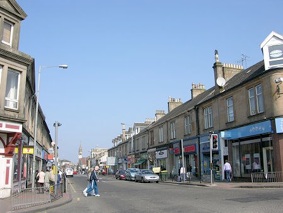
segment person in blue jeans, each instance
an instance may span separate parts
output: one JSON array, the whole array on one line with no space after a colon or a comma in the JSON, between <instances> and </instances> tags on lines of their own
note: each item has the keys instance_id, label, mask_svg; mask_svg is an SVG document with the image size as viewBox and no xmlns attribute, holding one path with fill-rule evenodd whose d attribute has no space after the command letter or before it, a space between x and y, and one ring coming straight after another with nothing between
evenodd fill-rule
<instances>
[{"instance_id":1,"label":"person in blue jeans","mask_svg":"<svg viewBox=\"0 0 283 213\"><path fill-rule=\"evenodd\" d=\"M91 193L94 189L94 196L98 196L96 197L100 196L98 192L98 187L97 182L99 182L98 175L97 177L97 172L99 169L98 165L97 167L96 165L94 169L91 173L90 178L90 184L86 192L84 192L84 196L87 197L89 193Z\"/></svg>"},{"instance_id":2,"label":"person in blue jeans","mask_svg":"<svg viewBox=\"0 0 283 213\"><path fill-rule=\"evenodd\" d=\"M229 160L226 160L224 166L224 170L226 177L227 182L231 182L231 175L232 169L231 164L227 161Z\"/></svg>"}]
</instances>

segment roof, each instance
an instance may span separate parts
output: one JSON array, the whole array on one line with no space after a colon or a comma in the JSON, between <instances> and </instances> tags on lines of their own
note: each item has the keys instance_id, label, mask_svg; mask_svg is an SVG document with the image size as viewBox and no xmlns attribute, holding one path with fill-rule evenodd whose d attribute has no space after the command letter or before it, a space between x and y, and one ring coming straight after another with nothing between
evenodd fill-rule
<instances>
[{"instance_id":1,"label":"roof","mask_svg":"<svg viewBox=\"0 0 283 213\"><path fill-rule=\"evenodd\" d=\"M199 105L219 95L219 94L215 94L215 86L214 86L206 90L205 90L205 91L194 98L189 100L181 105L177 107L152 124L147 127L149 128L153 128L151 127L157 126L169 120L178 116L191 109L195 108L195 106ZM220 94L221 94L241 85L246 82L250 81L255 78L261 75L265 72L264 64L263 60L256 64L240 72L227 81L225 85L225 91L221 93Z\"/></svg>"}]
</instances>

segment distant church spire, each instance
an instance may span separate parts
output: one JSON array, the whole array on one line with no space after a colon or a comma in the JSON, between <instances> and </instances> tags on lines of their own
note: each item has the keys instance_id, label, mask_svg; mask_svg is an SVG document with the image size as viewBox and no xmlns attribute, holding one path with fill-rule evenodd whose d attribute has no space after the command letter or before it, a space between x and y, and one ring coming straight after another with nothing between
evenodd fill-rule
<instances>
[{"instance_id":1,"label":"distant church spire","mask_svg":"<svg viewBox=\"0 0 283 213\"><path fill-rule=\"evenodd\" d=\"M78 154L78 158L81 159L82 157L82 147L80 143L80 145Z\"/></svg>"}]
</instances>

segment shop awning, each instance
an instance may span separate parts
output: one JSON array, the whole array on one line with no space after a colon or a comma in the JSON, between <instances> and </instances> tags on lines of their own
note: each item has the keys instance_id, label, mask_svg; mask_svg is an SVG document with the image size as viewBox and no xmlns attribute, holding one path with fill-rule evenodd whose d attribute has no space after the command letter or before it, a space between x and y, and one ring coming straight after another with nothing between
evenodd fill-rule
<instances>
[{"instance_id":1,"label":"shop awning","mask_svg":"<svg viewBox=\"0 0 283 213\"><path fill-rule=\"evenodd\" d=\"M147 160L145 159L142 159L138 160L136 163L132 164L136 166L141 164L145 162Z\"/></svg>"}]
</instances>

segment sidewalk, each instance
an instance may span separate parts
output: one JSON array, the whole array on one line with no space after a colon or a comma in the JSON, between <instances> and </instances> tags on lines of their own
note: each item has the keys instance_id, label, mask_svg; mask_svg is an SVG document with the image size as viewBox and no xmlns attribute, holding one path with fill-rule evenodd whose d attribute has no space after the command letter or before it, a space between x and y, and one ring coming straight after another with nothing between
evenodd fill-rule
<instances>
[{"instance_id":1,"label":"sidewalk","mask_svg":"<svg viewBox=\"0 0 283 213\"><path fill-rule=\"evenodd\" d=\"M248 182L230 182L222 181L212 183L212 184L207 182L193 181L178 182L170 180L166 180L168 181L161 182L161 183L185 185L190 185L206 187L221 188L225 189L234 188L283 188L283 182L260 182L256 183Z\"/></svg>"},{"instance_id":2,"label":"sidewalk","mask_svg":"<svg viewBox=\"0 0 283 213\"><path fill-rule=\"evenodd\" d=\"M9 198L4 199L0 199L0 205L1 207L0 212L7 213L35 213L37 212L46 210L60 206L61 206L68 203L72 201L72 197L71 193L64 193L62 197L52 202L44 204L26 208L11 211L11 202ZM5 207L4 209L2 208Z\"/></svg>"}]
</instances>

